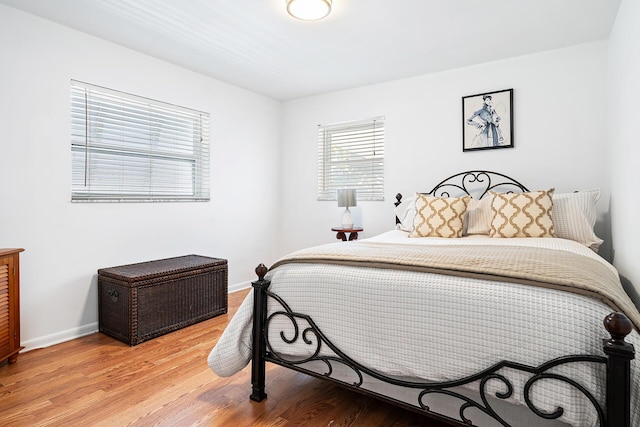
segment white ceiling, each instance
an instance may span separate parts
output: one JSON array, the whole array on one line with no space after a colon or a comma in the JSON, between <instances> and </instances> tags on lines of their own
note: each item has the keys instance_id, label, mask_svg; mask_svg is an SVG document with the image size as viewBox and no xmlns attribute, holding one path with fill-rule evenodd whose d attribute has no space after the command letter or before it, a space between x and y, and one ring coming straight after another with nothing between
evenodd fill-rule
<instances>
[{"instance_id":1,"label":"white ceiling","mask_svg":"<svg viewBox=\"0 0 640 427\"><path fill-rule=\"evenodd\" d=\"M608 38L621 0L333 0L333 12L322 21L308 22L293 19L285 12L286 0L0 0L4 4L8 5L232 84L281 101L429 73Z\"/></svg>"}]
</instances>

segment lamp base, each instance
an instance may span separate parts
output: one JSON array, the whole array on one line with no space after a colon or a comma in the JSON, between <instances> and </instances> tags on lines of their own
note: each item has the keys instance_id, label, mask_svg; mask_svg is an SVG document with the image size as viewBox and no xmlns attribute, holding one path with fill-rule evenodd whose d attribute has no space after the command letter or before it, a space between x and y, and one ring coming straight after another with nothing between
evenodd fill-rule
<instances>
[{"instance_id":1,"label":"lamp base","mask_svg":"<svg viewBox=\"0 0 640 427\"><path fill-rule=\"evenodd\" d=\"M353 222L351 214L349 210L349 208L346 208L341 220L341 226L346 229L351 229L353 226Z\"/></svg>"}]
</instances>

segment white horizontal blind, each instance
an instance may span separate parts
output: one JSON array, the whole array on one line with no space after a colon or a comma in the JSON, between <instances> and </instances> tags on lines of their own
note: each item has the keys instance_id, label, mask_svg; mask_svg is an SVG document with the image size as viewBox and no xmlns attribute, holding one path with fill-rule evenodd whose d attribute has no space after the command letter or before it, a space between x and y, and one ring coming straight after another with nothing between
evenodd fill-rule
<instances>
[{"instance_id":1,"label":"white horizontal blind","mask_svg":"<svg viewBox=\"0 0 640 427\"><path fill-rule=\"evenodd\" d=\"M319 125L318 130L318 200L336 200L338 189L349 188L356 188L358 200L384 200L384 116L365 120L333 124Z\"/></svg>"},{"instance_id":2,"label":"white horizontal blind","mask_svg":"<svg viewBox=\"0 0 640 427\"><path fill-rule=\"evenodd\" d=\"M209 201L209 114L72 80L71 87L72 201Z\"/></svg>"}]
</instances>

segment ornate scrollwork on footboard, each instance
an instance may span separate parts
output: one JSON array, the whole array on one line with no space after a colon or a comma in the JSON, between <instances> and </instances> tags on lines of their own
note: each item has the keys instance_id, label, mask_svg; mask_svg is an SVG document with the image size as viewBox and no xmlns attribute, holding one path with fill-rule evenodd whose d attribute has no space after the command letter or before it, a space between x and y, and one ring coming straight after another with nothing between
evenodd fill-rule
<instances>
[{"instance_id":1,"label":"ornate scrollwork on footboard","mask_svg":"<svg viewBox=\"0 0 640 427\"><path fill-rule=\"evenodd\" d=\"M510 425L491 404L512 397L516 388L512 379L507 376L507 372L514 371L529 377L519 377L520 384L524 384L520 401L524 400L529 410L538 417L550 420L559 419L565 412L565 408L558 406L552 411L546 412L535 406L532 389L541 380L559 381L577 390L594 409L601 427L630 427L630 362L634 357L634 347L624 339L632 330L631 322L622 313L612 313L603 321L612 338L603 340L603 350L607 356L587 355L569 355L552 360L535 367L507 361L500 362L480 372L457 380L441 382L412 382L386 376L364 366L345 354L323 333L310 316L292 311L283 299L268 289L270 282L264 279L267 269L262 265L256 269L260 280L252 283L254 290L254 320L252 374L252 400L260 401L265 398L265 362L269 361L287 367L318 377L322 377L407 408L460 424L473 425L473 419L467 414L474 408L504 426ZM568 366L575 363L591 363L605 366L607 378L606 389L606 411L590 391L574 379L551 370ZM409 402L365 389L368 377L399 387L416 391L416 402ZM426 402L427 396L438 395L459 400L458 419L431 410ZM271 343L269 336L278 337L286 345L303 345L309 348L304 356L289 356L274 350L279 343ZM358 380L349 382L335 376L334 364L339 364L354 372ZM270 335L273 320L283 316L291 327L278 331L274 325L275 334ZM302 366L311 362L321 362L327 369L323 372ZM469 389L473 383L478 383L473 398L461 392L463 388ZM267 315L267 298L273 299L281 308L271 307L271 313ZM489 391L489 384L497 381L504 387L498 391Z\"/></svg>"},{"instance_id":2,"label":"ornate scrollwork on footboard","mask_svg":"<svg viewBox=\"0 0 640 427\"><path fill-rule=\"evenodd\" d=\"M360 388L364 380L360 366L343 353L322 332L308 315L294 313L282 299L276 294L266 291L266 295L277 301L283 309L271 313L267 318L265 326L265 335L267 351L267 358L283 365L293 365L300 366L309 362L322 361L328 369L323 375L332 379L333 371L332 363L339 363L351 369L359 379L349 385ZM287 337L287 332L280 330L279 335L283 343L294 345L302 340L305 345L314 347L309 356L298 358L287 357L275 351L269 340L269 326L274 319L283 316L289 320L292 328L291 336ZM334 355L320 355L323 344L333 351ZM301 328L299 321L303 321L307 324ZM312 334L315 340L310 338Z\"/></svg>"},{"instance_id":3,"label":"ornate scrollwork on footboard","mask_svg":"<svg viewBox=\"0 0 640 427\"><path fill-rule=\"evenodd\" d=\"M522 399L533 413L544 419L558 419L564 414L564 409L559 406L552 412L546 412L536 407L534 403L532 388L540 380L554 380L568 384L583 394L593 407L598 417L600 426L605 426L606 422L604 410L592 393L576 381L566 376L551 372L552 369L564 365L587 362L591 363L606 364L608 359L603 356L582 355L561 357L535 367L507 361L500 362L485 370L458 380L442 382L414 382L401 380L383 375L362 365L345 354L323 333L310 316L293 312L284 300L270 291L266 291L266 295L276 301L282 309L272 310L266 319L264 332L266 341L266 359L273 362L305 372L303 365L313 362L322 362L327 370L321 373L314 369L312 374L321 375L348 386L358 388L362 387L366 376L400 387L415 389L419 391L416 402L402 402L429 412L433 412L425 400L428 396L436 394L443 395L460 400L459 421L473 426L472 417L467 416L467 411L471 409L479 410L504 426L510 425L491 405L492 394L488 389L490 382L499 381L505 390L493 393L497 399L508 399L514 395L514 384L506 375L505 370L517 371L529 375L528 379L523 379ZM334 375L334 363L338 363L350 369L357 377L357 381L347 382ZM304 356L292 356L282 351L282 343L289 345L305 345ZM476 393L480 398L476 400L454 389L464 386L471 389L474 383L478 383ZM278 327L273 331L273 321L279 318L285 318L289 327L283 330L283 323L277 323ZM279 337L280 342L271 342L272 339Z\"/></svg>"},{"instance_id":4,"label":"ornate scrollwork on footboard","mask_svg":"<svg viewBox=\"0 0 640 427\"><path fill-rule=\"evenodd\" d=\"M476 374L454 381L435 383L423 383L424 388L419 394L419 406L429 412L429 407L424 402L424 398L431 394L442 394L459 399L464 402L460 407L459 414L460 420L467 424L472 424L472 420L465 415L466 411L472 408L478 409L504 426L510 426L494 409L488 399L490 392L486 389L491 380L499 380L507 390L495 392L495 398L506 399L512 397L514 390L513 382L500 372L506 368L532 375L525 382L523 390L523 397L529 409L537 416L546 419L559 419L564 413L564 409L558 406L553 412L545 412L536 407L532 398L532 386L537 382L543 379L560 381L570 385L583 394L597 413L600 427L606 425L604 410L592 393L576 381L566 376L549 372L552 368L573 363L588 362L607 364L607 358L602 356L580 355L557 358L536 367L505 361L500 362L491 367ZM470 384L478 382L478 393L482 402L474 400L463 394L450 389Z\"/></svg>"}]
</instances>

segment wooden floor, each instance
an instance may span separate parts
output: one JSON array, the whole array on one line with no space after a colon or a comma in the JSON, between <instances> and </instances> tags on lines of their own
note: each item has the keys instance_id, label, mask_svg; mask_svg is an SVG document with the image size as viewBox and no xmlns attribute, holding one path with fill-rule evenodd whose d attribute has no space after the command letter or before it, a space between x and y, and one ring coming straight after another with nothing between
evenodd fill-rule
<instances>
[{"instance_id":1,"label":"wooden floor","mask_svg":"<svg viewBox=\"0 0 640 427\"><path fill-rule=\"evenodd\" d=\"M250 401L250 367L229 378L218 378L207 366L207 356L248 291L229 294L229 314L221 316L132 347L102 334L98 333L46 348L20 354L17 363L0 365L0 426L235 426L412 426L441 427L445 425L309 376L268 364L267 377L267 399L259 403Z\"/></svg>"}]
</instances>

